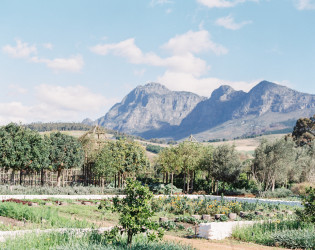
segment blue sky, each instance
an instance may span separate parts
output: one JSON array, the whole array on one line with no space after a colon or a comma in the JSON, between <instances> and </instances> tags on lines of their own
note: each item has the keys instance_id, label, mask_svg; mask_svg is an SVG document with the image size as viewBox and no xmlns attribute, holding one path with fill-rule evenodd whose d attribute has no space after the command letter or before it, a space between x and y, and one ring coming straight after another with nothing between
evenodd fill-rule
<instances>
[{"instance_id":1,"label":"blue sky","mask_svg":"<svg viewBox=\"0 0 315 250\"><path fill-rule=\"evenodd\" d=\"M80 121L87 117L94 119L104 115L113 104L121 100L132 88L152 81L161 83L173 90L191 91L204 96L210 96L213 90L223 84L228 84L235 88L247 91L260 81L264 79L288 86L299 91L315 94L315 0L122 0L78 0L32 1L2 0L0 4L0 83L2 90L0 94L0 125L11 121L20 122L49 121Z\"/></svg>"}]
</instances>

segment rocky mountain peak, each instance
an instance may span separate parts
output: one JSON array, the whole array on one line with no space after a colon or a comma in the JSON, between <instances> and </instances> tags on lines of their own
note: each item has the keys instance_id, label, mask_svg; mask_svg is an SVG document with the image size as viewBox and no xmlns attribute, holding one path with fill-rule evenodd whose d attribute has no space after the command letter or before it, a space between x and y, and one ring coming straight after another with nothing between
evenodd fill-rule
<instances>
[{"instance_id":1,"label":"rocky mountain peak","mask_svg":"<svg viewBox=\"0 0 315 250\"><path fill-rule=\"evenodd\" d=\"M135 91L138 92L136 91L142 92L148 94L158 94L162 95L166 94L170 92L170 90L168 89L163 85L159 83L151 82L142 86L142 85L136 87Z\"/></svg>"}]
</instances>

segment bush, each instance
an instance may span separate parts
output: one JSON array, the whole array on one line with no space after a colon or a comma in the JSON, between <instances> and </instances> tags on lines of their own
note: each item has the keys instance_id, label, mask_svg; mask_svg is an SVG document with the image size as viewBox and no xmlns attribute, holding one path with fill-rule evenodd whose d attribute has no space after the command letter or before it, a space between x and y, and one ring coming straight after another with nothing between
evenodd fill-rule
<instances>
[{"instance_id":1,"label":"bush","mask_svg":"<svg viewBox=\"0 0 315 250\"><path fill-rule=\"evenodd\" d=\"M298 210L297 213L298 216L301 221L310 222L315 223L315 188L314 190L311 186L310 188L306 189L306 194L302 196L303 198L302 204L304 205L304 209L302 210Z\"/></svg>"},{"instance_id":2,"label":"bush","mask_svg":"<svg viewBox=\"0 0 315 250\"><path fill-rule=\"evenodd\" d=\"M264 198L284 198L289 197L293 195L293 192L291 190L284 188L278 188L273 191L274 192L270 191L265 191L261 193L260 193L259 197Z\"/></svg>"},{"instance_id":3,"label":"bush","mask_svg":"<svg viewBox=\"0 0 315 250\"><path fill-rule=\"evenodd\" d=\"M303 195L305 194L305 190L310 187L311 187L315 188L315 184L310 183L306 182L301 183L295 184L291 187L291 191L296 195Z\"/></svg>"},{"instance_id":4,"label":"bush","mask_svg":"<svg viewBox=\"0 0 315 250\"><path fill-rule=\"evenodd\" d=\"M167 185L158 183L160 184L154 184L150 186L150 191L151 189L154 194L159 194L170 195L172 191L173 195L174 194L182 193L182 189L180 189L175 186L171 184L167 184Z\"/></svg>"}]
</instances>

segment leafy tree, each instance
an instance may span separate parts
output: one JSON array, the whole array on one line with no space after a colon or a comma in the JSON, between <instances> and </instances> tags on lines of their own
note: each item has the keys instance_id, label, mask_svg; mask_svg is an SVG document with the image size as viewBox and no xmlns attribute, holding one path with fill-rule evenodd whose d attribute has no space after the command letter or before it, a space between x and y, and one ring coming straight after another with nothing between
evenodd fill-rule
<instances>
[{"instance_id":1,"label":"leafy tree","mask_svg":"<svg viewBox=\"0 0 315 250\"><path fill-rule=\"evenodd\" d=\"M235 150L235 146L230 146L227 144L223 144L214 149L213 156L213 166L212 175L216 180L224 182L223 183L223 190L225 182L232 183L237 180L238 177L241 171L242 166L240 160L239 155Z\"/></svg>"},{"instance_id":2,"label":"leafy tree","mask_svg":"<svg viewBox=\"0 0 315 250\"><path fill-rule=\"evenodd\" d=\"M154 214L151 208L151 201L153 197L153 193L149 191L149 187L142 186L140 182L129 179L126 182L126 187L125 189L126 197L121 200L117 197L113 199L114 206L113 210L120 213L119 223L125 230L128 236L128 246L132 243L133 236L141 232L147 232L149 238L152 238L153 234L148 231L150 230L157 229L156 223L152 222L151 218ZM161 233L158 234L161 235Z\"/></svg>"},{"instance_id":3,"label":"leafy tree","mask_svg":"<svg viewBox=\"0 0 315 250\"><path fill-rule=\"evenodd\" d=\"M145 168L149 166L149 162L144 150L138 143L130 141L124 140L117 140L115 141L108 141L99 152L96 156L95 164L93 170L94 173L101 177L112 177L118 174L118 187L121 187L123 184L123 180L126 175L134 175L134 174L144 170Z\"/></svg>"},{"instance_id":4,"label":"leafy tree","mask_svg":"<svg viewBox=\"0 0 315 250\"><path fill-rule=\"evenodd\" d=\"M195 171L198 169L200 160L202 155L202 148L200 144L195 142L185 141L184 141L177 146L176 151L177 157L179 158L182 165L181 168L183 172L184 176L184 186L183 190L187 190L187 194L190 190L193 190L193 186L195 175Z\"/></svg>"},{"instance_id":5,"label":"leafy tree","mask_svg":"<svg viewBox=\"0 0 315 250\"><path fill-rule=\"evenodd\" d=\"M168 173L170 173L171 179L172 188L173 186L174 178L174 174L179 174L181 171L182 164L181 159L182 161L181 157L178 157L177 150L177 148L171 147L167 148L164 148L159 154L156 160L156 163L162 172L163 173L168 177ZM168 178L166 178L166 182L168 182ZM172 191L171 189L171 193L172 195Z\"/></svg>"},{"instance_id":6,"label":"leafy tree","mask_svg":"<svg viewBox=\"0 0 315 250\"><path fill-rule=\"evenodd\" d=\"M46 141L43 137L36 132L32 131L14 123L11 123L6 126L0 128L0 166L6 169L12 169L12 176L14 177L14 172L20 170L20 184L22 184L22 172L27 171L31 172L35 171L37 172L44 168L48 167L49 163L49 148Z\"/></svg>"},{"instance_id":7,"label":"leafy tree","mask_svg":"<svg viewBox=\"0 0 315 250\"><path fill-rule=\"evenodd\" d=\"M50 153L50 158L52 170L57 172L57 186L60 186L60 180L61 174L64 169L69 169L75 167L81 167L83 163L84 159L84 152L81 145L77 139L71 136L63 134L59 132L54 132L49 135Z\"/></svg>"},{"instance_id":8,"label":"leafy tree","mask_svg":"<svg viewBox=\"0 0 315 250\"><path fill-rule=\"evenodd\" d=\"M288 139L281 139L273 142L263 141L261 143L255 150L255 157L253 161L252 169L252 173L255 179L257 180L264 186L265 190L271 189L274 191L276 183L286 183L288 180L290 172L292 175L296 169L296 152L294 148L294 144L292 140Z\"/></svg>"}]
</instances>

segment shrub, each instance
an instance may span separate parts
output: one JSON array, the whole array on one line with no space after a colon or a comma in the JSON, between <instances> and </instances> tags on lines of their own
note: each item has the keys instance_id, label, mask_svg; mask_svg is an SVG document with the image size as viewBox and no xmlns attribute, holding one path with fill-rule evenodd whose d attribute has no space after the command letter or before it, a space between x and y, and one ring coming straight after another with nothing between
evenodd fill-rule
<instances>
[{"instance_id":1,"label":"shrub","mask_svg":"<svg viewBox=\"0 0 315 250\"><path fill-rule=\"evenodd\" d=\"M147 232L148 237L152 239L155 234L152 233L148 230L156 230L158 225L150 220L154 213L151 208L151 201L153 197L153 193L149 189L148 187L142 186L140 182L128 179L126 183L125 194L126 192L126 198L120 199L117 197L113 199L113 211L120 213L119 223L123 228L126 232L128 236L128 246L132 243L133 236L141 232ZM159 231L158 236L162 235L162 231Z\"/></svg>"},{"instance_id":2,"label":"shrub","mask_svg":"<svg viewBox=\"0 0 315 250\"><path fill-rule=\"evenodd\" d=\"M306 182L304 182L302 183L295 184L291 187L291 191L296 195L303 195L305 194L305 190L310 187L315 188L315 184L310 183Z\"/></svg>"},{"instance_id":3,"label":"shrub","mask_svg":"<svg viewBox=\"0 0 315 250\"><path fill-rule=\"evenodd\" d=\"M266 191L262 192L259 196L263 198L285 198L293 195L292 191L288 189L284 188L279 188L275 189L272 193L272 191Z\"/></svg>"},{"instance_id":4,"label":"shrub","mask_svg":"<svg viewBox=\"0 0 315 250\"><path fill-rule=\"evenodd\" d=\"M302 196L303 198L302 204L304 205L304 209L302 210L298 210L296 211L299 218L302 221L310 222L315 223L315 188L314 190L311 186L310 188L306 189L306 194Z\"/></svg>"}]
</instances>

